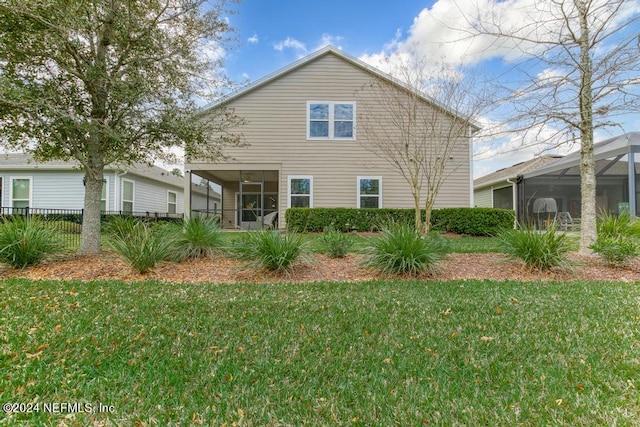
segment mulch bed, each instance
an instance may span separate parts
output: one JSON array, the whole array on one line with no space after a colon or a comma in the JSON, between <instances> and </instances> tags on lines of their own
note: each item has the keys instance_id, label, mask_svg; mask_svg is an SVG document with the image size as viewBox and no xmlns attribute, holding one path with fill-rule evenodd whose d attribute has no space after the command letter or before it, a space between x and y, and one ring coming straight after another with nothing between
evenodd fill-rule
<instances>
[{"instance_id":1,"label":"mulch bed","mask_svg":"<svg viewBox=\"0 0 640 427\"><path fill-rule=\"evenodd\" d=\"M287 275L243 269L237 261L222 256L179 263L162 262L152 271L146 274L138 274L114 253L106 251L97 256L85 257L71 255L22 270L17 270L4 266L0 268L0 278L21 277L36 280L118 280L128 282L152 280L174 283L196 283L200 282L223 283L251 282L256 283L335 281L355 282L383 278L362 265L361 255L351 254L341 259L332 259L320 254L313 254L308 264L299 264ZM615 281L632 283L640 281L640 258L620 267L613 267L597 257L582 257L572 253L570 257L575 266L570 270L553 269L546 272L530 271L517 261L510 260L501 254L455 254L449 255L438 264L438 274L434 276L424 275L417 279L442 281L453 280L470 280L561 281L577 280L586 281Z\"/></svg>"}]
</instances>

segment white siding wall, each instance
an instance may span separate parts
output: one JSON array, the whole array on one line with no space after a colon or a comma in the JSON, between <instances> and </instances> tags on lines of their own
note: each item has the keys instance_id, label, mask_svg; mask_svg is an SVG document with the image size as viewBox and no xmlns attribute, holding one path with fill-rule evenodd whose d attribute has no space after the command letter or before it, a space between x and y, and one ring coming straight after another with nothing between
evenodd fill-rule
<instances>
[{"instance_id":1,"label":"white siding wall","mask_svg":"<svg viewBox=\"0 0 640 427\"><path fill-rule=\"evenodd\" d=\"M479 207L493 207L492 194L492 187L474 190L474 206Z\"/></svg>"},{"instance_id":2,"label":"white siding wall","mask_svg":"<svg viewBox=\"0 0 640 427\"><path fill-rule=\"evenodd\" d=\"M2 180L2 191L0 203L4 207L11 207L11 177L30 177L32 181L31 207L49 209L82 209L84 204L84 197L83 172L79 171L59 170L8 170L0 172ZM135 182L135 194L134 207L136 211L148 212L167 212L167 190L175 191L177 195L177 213L184 213L184 190L180 187L167 187L156 181L134 175L117 176L115 172L107 171L104 175L108 185L107 210L116 211L121 210L121 180L125 178Z\"/></svg>"},{"instance_id":3,"label":"white siding wall","mask_svg":"<svg viewBox=\"0 0 640 427\"><path fill-rule=\"evenodd\" d=\"M240 129L251 146L244 148L230 149L225 152L239 163L274 163L282 165L279 186L281 190L279 204L283 211L287 205L287 177L291 175L313 175L314 207L357 207L356 176L382 176L383 206L389 208L402 208L413 207L413 201L408 184L387 162L364 148L363 133L356 130L357 140L307 140L307 100L332 101L356 101L356 89L371 82L372 75L333 55L326 55L276 80L233 101L230 105L237 114L247 119L249 123ZM448 176L436 200L435 207L466 207L470 206L471 184L471 170L468 139L462 138L452 155L451 165L446 172ZM216 169L215 165L195 160L187 165L187 169ZM225 193L225 200L234 200L229 195ZM358 112L366 111L357 105ZM385 126L381 116L380 125Z\"/></svg>"},{"instance_id":4,"label":"white siding wall","mask_svg":"<svg viewBox=\"0 0 640 427\"><path fill-rule=\"evenodd\" d=\"M84 198L83 173L79 171L45 171L44 170L14 170L1 172L3 189L2 194L2 207L12 207L11 194L11 178L31 178L31 185L32 190L30 207L36 208L81 209L83 205Z\"/></svg>"},{"instance_id":5,"label":"white siding wall","mask_svg":"<svg viewBox=\"0 0 640 427\"><path fill-rule=\"evenodd\" d=\"M184 209L184 188L162 186L159 182L135 175L129 174L125 174L119 178L119 186L120 196L116 210L120 210L122 206L121 192L122 188L122 181L127 180L134 181L134 205L133 210L136 212L153 212L166 213L168 208L167 203L167 190L177 192L177 213L183 213Z\"/></svg>"}]
</instances>

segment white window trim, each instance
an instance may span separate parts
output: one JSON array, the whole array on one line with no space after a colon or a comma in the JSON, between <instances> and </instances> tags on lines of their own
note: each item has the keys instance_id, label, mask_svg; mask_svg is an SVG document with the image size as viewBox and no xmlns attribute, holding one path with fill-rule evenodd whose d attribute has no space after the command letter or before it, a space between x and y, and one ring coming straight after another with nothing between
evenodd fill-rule
<instances>
[{"instance_id":1,"label":"white window trim","mask_svg":"<svg viewBox=\"0 0 640 427\"><path fill-rule=\"evenodd\" d=\"M169 207L171 204L175 205L175 212L177 215L178 211L178 194L176 191L168 190L167 191L167 213L171 213ZM170 202L169 196L170 194L174 194L175 196L175 202Z\"/></svg>"},{"instance_id":2,"label":"white window trim","mask_svg":"<svg viewBox=\"0 0 640 427\"><path fill-rule=\"evenodd\" d=\"M374 180L378 180L379 182L378 205L378 209L383 207L382 199L383 191L383 183L382 176L357 176L357 208L361 208L361 201L360 184L361 180L365 179ZM363 196L373 197L373 195L365 195Z\"/></svg>"},{"instance_id":3,"label":"white window trim","mask_svg":"<svg viewBox=\"0 0 640 427\"><path fill-rule=\"evenodd\" d=\"M13 184L14 180L22 180L26 179L29 180L29 193L28 206L32 208L33 202L33 176L11 176L9 184L9 200L11 207L14 207L14 200L13 189L14 185Z\"/></svg>"},{"instance_id":4,"label":"white window trim","mask_svg":"<svg viewBox=\"0 0 640 427\"><path fill-rule=\"evenodd\" d=\"M314 196L313 197L314 189L313 176L303 175L290 175L286 177L288 182L287 193L287 208L291 208L291 179L308 179L310 182L309 204L309 208L313 208L314 204L313 202ZM297 195L299 194L294 194Z\"/></svg>"},{"instance_id":5,"label":"white window trim","mask_svg":"<svg viewBox=\"0 0 640 427\"><path fill-rule=\"evenodd\" d=\"M135 181L128 179L125 178L121 179L120 210L124 212L124 208L123 206L125 202L130 202L132 203L132 207L131 212L135 212L135 200L136 188ZM130 182L132 185L132 200L125 200L124 197L124 188L125 182Z\"/></svg>"},{"instance_id":6,"label":"white window trim","mask_svg":"<svg viewBox=\"0 0 640 427\"><path fill-rule=\"evenodd\" d=\"M307 108L306 106L307 114L307 140L356 140L356 101L307 101ZM310 125L311 121L310 112L310 104L329 104L329 116L328 120L329 128L329 137L311 137L310 132ZM352 121L353 125L352 127L353 133L352 137L334 137L334 106L337 104L348 104L353 106L353 116Z\"/></svg>"},{"instance_id":7,"label":"white window trim","mask_svg":"<svg viewBox=\"0 0 640 427\"><path fill-rule=\"evenodd\" d=\"M104 175L103 180L103 187L105 190L105 200L104 198L105 204L105 211L109 211L109 177ZM101 201L102 203L102 199L101 197Z\"/></svg>"}]
</instances>

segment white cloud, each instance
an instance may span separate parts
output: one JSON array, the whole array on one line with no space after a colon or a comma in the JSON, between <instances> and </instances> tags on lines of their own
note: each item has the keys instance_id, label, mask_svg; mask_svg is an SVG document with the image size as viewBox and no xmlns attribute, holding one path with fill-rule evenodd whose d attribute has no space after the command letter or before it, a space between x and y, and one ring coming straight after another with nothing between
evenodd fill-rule
<instances>
[{"instance_id":1,"label":"white cloud","mask_svg":"<svg viewBox=\"0 0 640 427\"><path fill-rule=\"evenodd\" d=\"M199 50L199 54L208 61L213 62L218 62L223 60L226 56L226 50L217 41L213 40L207 40L200 44Z\"/></svg>"},{"instance_id":2,"label":"white cloud","mask_svg":"<svg viewBox=\"0 0 640 427\"><path fill-rule=\"evenodd\" d=\"M328 34L324 33L326 34L323 34L319 43L315 50L317 50L323 48L327 46L332 45L338 48L338 49L342 49L341 42L345 39L341 36L336 36Z\"/></svg>"},{"instance_id":3,"label":"white cloud","mask_svg":"<svg viewBox=\"0 0 640 427\"><path fill-rule=\"evenodd\" d=\"M281 52L287 49L292 49L296 52L298 56L302 56L306 55L307 51L306 45L302 42L291 37L287 37L286 39L278 43L274 44L274 49Z\"/></svg>"},{"instance_id":4,"label":"white cloud","mask_svg":"<svg viewBox=\"0 0 640 427\"><path fill-rule=\"evenodd\" d=\"M509 38L501 38L488 34L478 34L481 27L488 31L497 29L498 24L505 33L516 34L524 39L532 39L557 34L562 27L559 11L548 6L549 2L540 2L536 0L438 0L429 8L424 9L416 16L407 36L401 40L398 33L380 52L364 55L360 58L373 65L380 62L380 57L389 57L392 52L415 52L428 61L458 65L476 64L492 58L500 58L508 62L516 60L541 48L536 43ZM638 1L633 1L636 5L627 7L631 13L638 8ZM595 0L604 4L607 0Z\"/></svg>"},{"instance_id":5,"label":"white cloud","mask_svg":"<svg viewBox=\"0 0 640 427\"><path fill-rule=\"evenodd\" d=\"M254 35L248 38L247 41L247 42L251 44L255 44L259 42L259 38L257 34L254 34Z\"/></svg>"},{"instance_id":6,"label":"white cloud","mask_svg":"<svg viewBox=\"0 0 640 427\"><path fill-rule=\"evenodd\" d=\"M476 138L474 144L474 179L521 162L526 161L545 154L566 155L576 150L578 145L569 142L558 130L546 125L539 125L524 133L512 134L499 138L489 136ZM486 119L480 122L489 129L494 125L498 126L494 130L505 127Z\"/></svg>"}]
</instances>

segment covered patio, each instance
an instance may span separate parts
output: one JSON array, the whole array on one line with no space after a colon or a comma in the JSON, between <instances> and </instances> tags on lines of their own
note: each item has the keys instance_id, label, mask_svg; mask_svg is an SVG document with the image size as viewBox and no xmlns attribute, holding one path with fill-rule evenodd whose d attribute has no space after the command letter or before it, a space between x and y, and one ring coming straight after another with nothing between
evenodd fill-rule
<instances>
[{"instance_id":1,"label":"covered patio","mask_svg":"<svg viewBox=\"0 0 640 427\"><path fill-rule=\"evenodd\" d=\"M191 197L185 197L185 212L190 212L193 216L204 215L217 215L220 219L220 223L223 229L243 229L247 230L269 228L275 229L280 228L281 215L280 204L280 164L213 164L203 165L203 169L199 169L198 165L190 164L187 172L190 176L187 182L203 179L213 183L220 187L221 199L221 207L214 210L206 209L191 205Z\"/></svg>"},{"instance_id":2,"label":"covered patio","mask_svg":"<svg viewBox=\"0 0 640 427\"><path fill-rule=\"evenodd\" d=\"M538 224L554 219L558 219L575 223L581 219L580 152L575 152L541 168L518 177L517 192L518 196L517 203L518 220L522 223L534 223ZM596 208L598 212L606 211L616 215L626 211L635 216L640 212L640 132L632 132L594 144L594 151L596 166Z\"/></svg>"}]
</instances>

